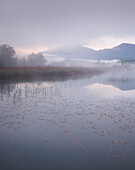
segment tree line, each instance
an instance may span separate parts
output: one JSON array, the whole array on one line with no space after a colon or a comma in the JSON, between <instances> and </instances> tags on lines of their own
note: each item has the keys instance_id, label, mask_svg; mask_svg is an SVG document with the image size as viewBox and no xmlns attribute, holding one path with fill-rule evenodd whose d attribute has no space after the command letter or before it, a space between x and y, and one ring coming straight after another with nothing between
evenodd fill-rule
<instances>
[{"instance_id":1,"label":"tree line","mask_svg":"<svg viewBox=\"0 0 135 170\"><path fill-rule=\"evenodd\" d=\"M20 58L16 57L16 52L14 48L7 44L4 44L0 46L0 67L8 67L23 66L44 66L46 64L46 60L43 55L42 53L32 53L27 56L27 57Z\"/></svg>"}]
</instances>

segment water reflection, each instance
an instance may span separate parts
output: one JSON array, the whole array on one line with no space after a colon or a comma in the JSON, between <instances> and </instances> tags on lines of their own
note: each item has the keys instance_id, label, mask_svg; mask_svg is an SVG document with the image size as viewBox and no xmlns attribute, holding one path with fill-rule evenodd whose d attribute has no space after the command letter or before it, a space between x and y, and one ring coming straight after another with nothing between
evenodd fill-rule
<instances>
[{"instance_id":1,"label":"water reflection","mask_svg":"<svg viewBox=\"0 0 135 170\"><path fill-rule=\"evenodd\" d=\"M128 69L124 69L120 70L114 69L113 71L107 72L99 76L95 76L91 78L89 86L91 84L98 83L106 85L111 85L124 91L128 90L132 90L135 89L135 70L131 69L132 70Z\"/></svg>"},{"instance_id":2,"label":"water reflection","mask_svg":"<svg viewBox=\"0 0 135 170\"><path fill-rule=\"evenodd\" d=\"M121 169L128 170L126 169L134 170L135 147L134 144L135 122L135 99L134 90L129 90L125 91L108 84L112 78L112 73L105 73L104 75L96 76L90 79L74 80L70 80L61 82L57 81L51 82L48 81L42 82L7 84L1 86L0 94L2 98L0 101L0 133L1 137L0 142L1 149L0 156L1 163L0 168L6 170L12 169L17 170L32 169L37 170L48 169L52 170L57 169L68 169L66 170L83 169L87 170L92 169L98 170L101 169L108 170L106 169L117 170ZM114 77L118 84L119 84L120 77ZM131 81L128 76L125 82ZM104 84L100 83L104 80ZM120 81L121 84L124 81Z\"/></svg>"},{"instance_id":3,"label":"water reflection","mask_svg":"<svg viewBox=\"0 0 135 170\"><path fill-rule=\"evenodd\" d=\"M4 94L8 97L9 97L11 92L12 92L16 85L15 84L11 84L10 83L6 84L0 84L0 97L2 101L3 99L3 94Z\"/></svg>"},{"instance_id":4,"label":"water reflection","mask_svg":"<svg viewBox=\"0 0 135 170\"><path fill-rule=\"evenodd\" d=\"M10 84L2 84L0 87L0 91L1 99L2 101L8 97L14 104L19 102L23 100L22 99L26 98L30 96L41 96L41 95L46 98L48 96L52 96L50 97L57 96L60 92L59 87L59 83L57 82L58 83L52 82L54 83L48 82L37 82L29 83L25 82L27 83Z\"/></svg>"},{"instance_id":5,"label":"water reflection","mask_svg":"<svg viewBox=\"0 0 135 170\"><path fill-rule=\"evenodd\" d=\"M121 96L122 97L131 97L129 98L133 97L134 99L135 95L135 90L133 90L123 91L118 88L115 87L111 85L105 85L100 83L96 83L88 86L83 87L88 90L90 94L94 97L103 98L117 97Z\"/></svg>"}]
</instances>

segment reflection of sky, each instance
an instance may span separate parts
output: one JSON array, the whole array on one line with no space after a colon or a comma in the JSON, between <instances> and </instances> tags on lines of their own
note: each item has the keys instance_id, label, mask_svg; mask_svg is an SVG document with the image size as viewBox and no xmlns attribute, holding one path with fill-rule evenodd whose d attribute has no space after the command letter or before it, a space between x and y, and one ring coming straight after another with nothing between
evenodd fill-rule
<instances>
[{"instance_id":1,"label":"reflection of sky","mask_svg":"<svg viewBox=\"0 0 135 170\"><path fill-rule=\"evenodd\" d=\"M107 98L119 96L120 97L134 97L135 95L135 90L133 90L123 91L111 85L106 85L99 83L95 83L91 85L89 85L84 87L84 89L87 89L92 96L102 97Z\"/></svg>"},{"instance_id":2,"label":"reflection of sky","mask_svg":"<svg viewBox=\"0 0 135 170\"><path fill-rule=\"evenodd\" d=\"M94 76L90 79L89 84L83 85L86 86L91 85L97 83L107 85L110 85L119 89L123 91L128 91L126 90L130 91L135 89L135 73L134 69L127 67L128 68L123 68L120 70L116 68L111 71L105 72L105 73L98 76ZM105 86L107 87L109 86Z\"/></svg>"},{"instance_id":3,"label":"reflection of sky","mask_svg":"<svg viewBox=\"0 0 135 170\"><path fill-rule=\"evenodd\" d=\"M93 169L97 170L102 169L106 170L119 169L133 169L129 166L134 163L134 159L128 159L132 156L135 157L134 146L135 120L135 116L134 112L135 108L134 98L132 98L134 90L123 91L111 85L105 85L102 83L94 83L89 79L84 79L80 80L71 80L60 82L48 82L18 83L9 95L3 94L3 101L0 101L0 136L1 134L0 144L1 148L0 157L1 162L0 169L9 170L12 165L16 161L14 170L18 170L30 169L35 170L40 169L62 169L67 170L84 169L86 170ZM105 163L109 161L110 163L109 167L106 167ZM123 160L126 156L127 160Z\"/></svg>"}]
</instances>

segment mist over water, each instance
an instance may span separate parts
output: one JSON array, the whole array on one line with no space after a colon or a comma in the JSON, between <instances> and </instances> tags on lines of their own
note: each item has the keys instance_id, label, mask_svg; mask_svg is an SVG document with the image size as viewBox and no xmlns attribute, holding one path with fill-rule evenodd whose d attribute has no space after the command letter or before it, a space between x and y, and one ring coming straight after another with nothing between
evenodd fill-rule
<instances>
[{"instance_id":1,"label":"mist over water","mask_svg":"<svg viewBox=\"0 0 135 170\"><path fill-rule=\"evenodd\" d=\"M102 169L106 169L117 170L121 169L128 170L126 169L134 170L135 146L134 147L135 119L135 86L134 69L123 67L119 72L117 68L89 78L71 79L64 81L44 81L16 83L10 83L0 84L0 132L1 138L0 142L1 148L0 157L1 161L0 168L6 170L12 169L16 170L31 169L51 169L72 169L84 169L86 170L93 169L97 170Z\"/></svg>"},{"instance_id":2,"label":"mist over water","mask_svg":"<svg viewBox=\"0 0 135 170\"><path fill-rule=\"evenodd\" d=\"M135 170L135 82L135 9L135 0L47 0L1 0L0 3L0 170Z\"/></svg>"},{"instance_id":3,"label":"mist over water","mask_svg":"<svg viewBox=\"0 0 135 170\"><path fill-rule=\"evenodd\" d=\"M47 61L46 64L47 65L59 66L72 67L94 67L107 66L105 67L112 66L122 66L121 60L98 60L82 59L76 59L72 58L74 59L69 58L71 59L65 58L49 57L45 57L46 61Z\"/></svg>"}]
</instances>

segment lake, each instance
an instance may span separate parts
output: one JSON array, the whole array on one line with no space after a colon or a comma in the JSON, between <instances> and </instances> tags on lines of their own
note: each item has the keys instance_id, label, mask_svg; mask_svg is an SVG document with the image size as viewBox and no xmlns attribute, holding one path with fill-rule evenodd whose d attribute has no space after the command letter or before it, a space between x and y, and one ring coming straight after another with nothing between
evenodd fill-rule
<instances>
[{"instance_id":1,"label":"lake","mask_svg":"<svg viewBox=\"0 0 135 170\"><path fill-rule=\"evenodd\" d=\"M134 161L135 157L135 94L135 73L134 69L125 68L119 71L115 70L109 71L97 76L90 77L83 77L79 79L71 79L63 81L36 81L32 82L4 83L0 84L0 170L23 170L27 169L36 170L98 170L121 170L119 169L128 170L126 169L135 170L135 165Z\"/></svg>"}]
</instances>

